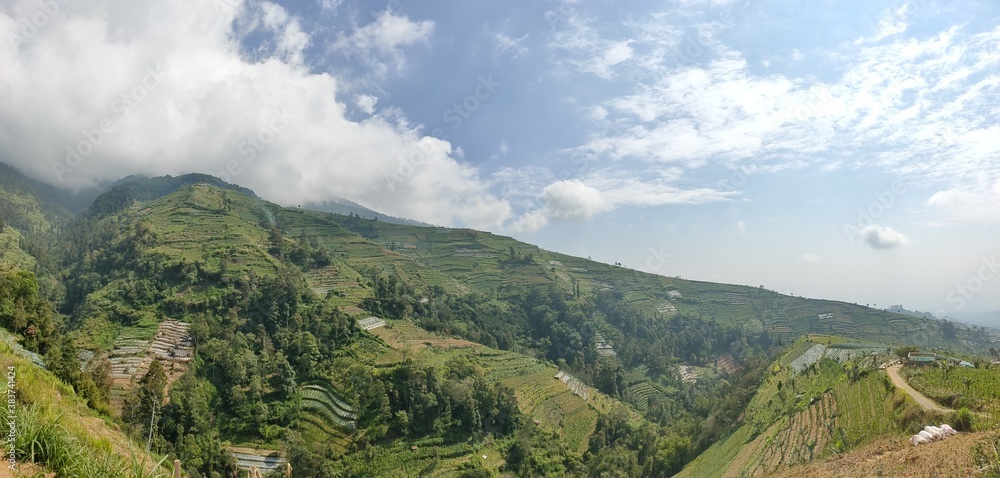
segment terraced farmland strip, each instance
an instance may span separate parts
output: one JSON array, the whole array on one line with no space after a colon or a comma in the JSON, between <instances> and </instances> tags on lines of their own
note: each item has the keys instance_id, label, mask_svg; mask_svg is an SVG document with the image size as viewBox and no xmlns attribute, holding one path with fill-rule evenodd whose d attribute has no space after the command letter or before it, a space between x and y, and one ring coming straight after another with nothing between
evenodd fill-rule
<instances>
[{"instance_id":1,"label":"terraced farmland strip","mask_svg":"<svg viewBox=\"0 0 1000 478\"><path fill-rule=\"evenodd\" d=\"M313 390L321 392L325 396L329 398L336 406L348 412L354 412L354 408L345 402L331 390L320 385L312 384L308 384L302 387L305 390Z\"/></svg>"},{"instance_id":2,"label":"terraced farmland strip","mask_svg":"<svg viewBox=\"0 0 1000 478\"><path fill-rule=\"evenodd\" d=\"M312 400L304 400L302 402L302 407L303 411L311 410L316 412L330 423L346 429L352 430L356 427L356 423L352 420L345 419L336 413L333 408L323 402Z\"/></svg>"}]
</instances>

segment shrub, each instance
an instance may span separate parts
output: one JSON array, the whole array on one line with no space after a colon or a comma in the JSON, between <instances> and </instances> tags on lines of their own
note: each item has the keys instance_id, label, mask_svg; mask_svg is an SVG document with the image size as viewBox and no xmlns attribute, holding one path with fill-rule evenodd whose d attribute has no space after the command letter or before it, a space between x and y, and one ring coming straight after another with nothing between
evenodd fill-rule
<instances>
[{"instance_id":1,"label":"shrub","mask_svg":"<svg viewBox=\"0 0 1000 478\"><path fill-rule=\"evenodd\" d=\"M954 421L955 423L955 429L959 431L973 431L974 415L968 408L963 407L956 412Z\"/></svg>"}]
</instances>

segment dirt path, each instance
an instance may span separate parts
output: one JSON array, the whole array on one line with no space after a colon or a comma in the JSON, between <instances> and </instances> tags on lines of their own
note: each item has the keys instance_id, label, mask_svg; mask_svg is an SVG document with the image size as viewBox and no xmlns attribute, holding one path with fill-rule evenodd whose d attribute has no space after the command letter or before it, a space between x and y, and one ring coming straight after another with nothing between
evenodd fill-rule
<instances>
[{"instance_id":1,"label":"dirt path","mask_svg":"<svg viewBox=\"0 0 1000 478\"><path fill-rule=\"evenodd\" d=\"M885 369L894 385L909 394L919 405L925 409L942 413L947 413L954 412L954 410L940 406L935 402L925 396L908 384L906 380L899 375L900 365L895 365Z\"/></svg>"}]
</instances>

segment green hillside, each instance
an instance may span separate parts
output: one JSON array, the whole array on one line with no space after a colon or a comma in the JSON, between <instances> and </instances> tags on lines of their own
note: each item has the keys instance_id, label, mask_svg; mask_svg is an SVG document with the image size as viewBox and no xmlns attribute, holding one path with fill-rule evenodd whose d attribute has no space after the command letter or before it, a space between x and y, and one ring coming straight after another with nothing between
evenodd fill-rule
<instances>
[{"instance_id":1,"label":"green hillside","mask_svg":"<svg viewBox=\"0 0 1000 478\"><path fill-rule=\"evenodd\" d=\"M578 287L586 291L611 290L645 313L667 316L678 313L695 315L739 325L751 332L767 331L777 338L793 339L811 333L824 333L894 344L914 344L926 347L984 353L993 345L980 328L912 317L848 303L788 296L764 288L686 280L641 272L549 251L502 236L471 230L407 226L339 216L333 220L390 250L416 259L428 267L446 273L475 290L488 291L511 285L555 284L569 292Z\"/></svg>"},{"instance_id":2,"label":"green hillside","mask_svg":"<svg viewBox=\"0 0 1000 478\"><path fill-rule=\"evenodd\" d=\"M583 470L589 454L604 448L589 440L603 428L601 417L628 408L585 383L589 374L567 383L553 377L561 370L529 348L510 341L507 352L432 333L405 319L431 294L437 300L470 300L471 287L408 256L391 251L335 223L332 215L282 208L236 191L205 184L177 184L177 189L162 196L158 186L147 192L133 179L125 193L113 189L94 209L71 225L74 233L63 238L66 296L61 308L67 313L76 345L94 360L109 360L113 374L134 373L132 381L167 384L171 405L163 409L158 437L159 449L173 452L185 462L203 463L204 447L231 443L244 449L286 452L293 464L318 459L330 473L381 475L402 468L419 471L433 464L437 474L448 476L471 467L498 470L508 462L503 458L515 444L531 450L522 470L557 468L573 474ZM167 319L187 325L197 349L195 362L172 363L160 379L154 376L152 354L142 355L141 348L160 342ZM130 417L149 415L149 406L136 393L146 389L114 379L108 395L128 427L140 433L149 426ZM400 336L380 339L357 329L354 321L380 309ZM618 431L631 449L638 447L637 431L656 426L628 411ZM373 462L356 453L359 446L388 457L413 445L425 451ZM214 429L202 444L185 442L183 429ZM480 463L470 459L482 454L493 457ZM397 315L389 304L404 304ZM486 450L478 443L485 438L491 444ZM400 289L384 288L392 280ZM413 385L424 391L411 396Z\"/></svg>"},{"instance_id":3,"label":"green hillside","mask_svg":"<svg viewBox=\"0 0 1000 478\"><path fill-rule=\"evenodd\" d=\"M785 355L774 363L746 410L744 422L732 434L712 446L686 466L679 477L769 476L815 461L849 453L876 440L888 438L901 443L928 424L951 423L965 431L971 431L972 425L953 413L939 414L921 409L908 395L893 386L885 372L878 365L897 358L878 344L829 343L829 337L819 337L814 341L803 339L790 347ZM973 425L978 429L991 429L994 425L985 415Z\"/></svg>"},{"instance_id":4,"label":"green hillside","mask_svg":"<svg viewBox=\"0 0 1000 478\"><path fill-rule=\"evenodd\" d=\"M786 296L760 288L693 281L648 274L543 250L506 237L472 230L414 226L279 206L211 177L126 178L96 200L87 212L48 230L44 249L4 248L9 265L3 276L14 292L1 318L29 349L41 353L91 406L160 453L181 459L189 476L228 475L253 463L292 463L296 476L381 476L395 474L434 476L670 476L684 468L718 474L725 468L764 473L782 464L804 462L906 428L908 410L881 383L868 356L906 345L976 354L992 347L985 333L961 325L908 317L850 304ZM807 334L836 334L840 337L812 335L830 361L801 365L818 349L798 338ZM869 410L896 417L865 426ZM49 291L50 302L23 298L38 297L38 290ZM20 194L17 199L30 205L34 193ZM40 205L30 217L48 217ZM28 234L9 227L2 234Z\"/></svg>"}]
</instances>

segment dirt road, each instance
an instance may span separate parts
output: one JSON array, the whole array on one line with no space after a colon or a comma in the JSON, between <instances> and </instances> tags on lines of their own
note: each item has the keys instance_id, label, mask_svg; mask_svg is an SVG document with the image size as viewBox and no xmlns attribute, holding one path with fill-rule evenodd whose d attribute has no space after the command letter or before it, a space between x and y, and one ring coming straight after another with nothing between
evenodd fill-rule
<instances>
[{"instance_id":1,"label":"dirt road","mask_svg":"<svg viewBox=\"0 0 1000 478\"><path fill-rule=\"evenodd\" d=\"M909 394L919 405L925 409L942 413L948 413L955 411L952 409L946 408L939 405L916 390L908 384L906 380L899 375L900 365L895 365L885 369L894 385Z\"/></svg>"}]
</instances>

